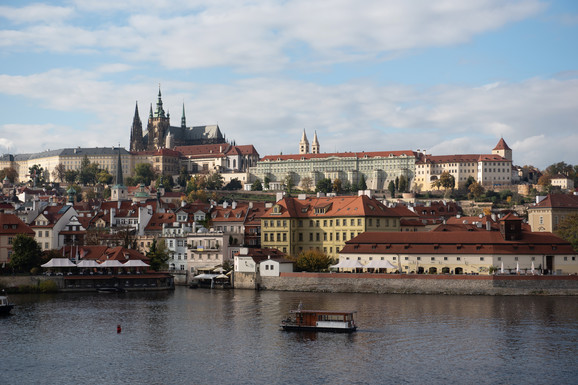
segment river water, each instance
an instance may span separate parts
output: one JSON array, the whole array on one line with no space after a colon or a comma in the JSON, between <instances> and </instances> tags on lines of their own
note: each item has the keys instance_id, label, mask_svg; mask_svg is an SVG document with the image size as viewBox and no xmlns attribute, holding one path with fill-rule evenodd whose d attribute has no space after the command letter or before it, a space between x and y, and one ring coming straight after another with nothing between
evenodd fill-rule
<instances>
[{"instance_id":1,"label":"river water","mask_svg":"<svg viewBox=\"0 0 578 385\"><path fill-rule=\"evenodd\" d=\"M350 294L198 290L178 287L174 292L112 294L84 293L44 295L14 295L10 298L17 304L12 315L0 318L0 384L358 384L569 384L578 382L578 297L510 297ZM301 300L305 308L333 310L357 310L358 331L352 334L280 332L278 325L289 309L295 308ZM121 325L123 333L117 334L117 324Z\"/></svg>"}]
</instances>

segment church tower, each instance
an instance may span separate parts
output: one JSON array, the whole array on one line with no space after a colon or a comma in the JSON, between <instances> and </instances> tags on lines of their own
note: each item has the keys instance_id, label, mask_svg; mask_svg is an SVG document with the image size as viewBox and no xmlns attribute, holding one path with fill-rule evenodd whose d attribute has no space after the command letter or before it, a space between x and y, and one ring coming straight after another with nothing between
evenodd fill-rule
<instances>
[{"instance_id":1,"label":"church tower","mask_svg":"<svg viewBox=\"0 0 578 385\"><path fill-rule=\"evenodd\" d=\"M118 149L118 158L115 179L115 184L111 188L111 201L117 201L126 200L128 197L128 192L126 186L124 186L122 167L121 153L120 146Z\"/></svg>"},{"instance_id":2,"label":"church tower","mask_svg":"<svg viewBox=\"0 0 578 385\"><path fill-rule=\"evenodd\" d=\"M185 129L186 127L186 123L185 110L185 106L183 102L182 114L181 123L181 128Z\"/></svg>"},{"instance_id":3,"label":"church tower","mask_svg":"<svg viewBox=\"0 0 578 385\"><path fill-rule=\"evenodd\" d=\"M152 103L150 110L147 128L148 132L148 137L147 150L155 150L163 147L165 143L166 137L170 124L170 120L169 115L164 112L160 87L159 85L158 101L157 99L156 109L153 114Z\"/></svg>"},{"instance_id":4,"label":"church tower","mask_svg":"<svg viewBox=\"0 0 578 385\"><path fill-rule=\"evenodd\" d=\"M495 154L501 156L506 159L512 161L513 157L512 156L512 151L502 137L496 146L492 151L492 154Z\"/></svg>"},{"instance_id":5,"label":"church tower","mask_svg":"<svg viewBox=\"0 0 578 385\"><path fill-rule=\"evenodd\" d=\"M309 143L306 134L305 130L304 128L301 140L299 144L299 154L308 154L309 152Z\"/></svg>"},{"instance_id":6,"label":"church tower","mask_svg":"<svg viewBox=\"0 0 578 385\"><path fill-rule=\"evenodd\" d=\"M311 148L311 153L315 154L319 154L320 152L320 147L316 131L315 132L314 137Z\"/></svg>"},{"instance_id":7,"label":"church tower","mask_svg":"<svg viewBox=\"0 0 578 385\"><path fill-rule=\"evenodd\" d=\"M138 101L135 107L135 112L131 129L130 142L130 151L141 151L145 150L145 145L143 141L142 124L139 114L138 109Z\"/></svg>"}]
</instances>

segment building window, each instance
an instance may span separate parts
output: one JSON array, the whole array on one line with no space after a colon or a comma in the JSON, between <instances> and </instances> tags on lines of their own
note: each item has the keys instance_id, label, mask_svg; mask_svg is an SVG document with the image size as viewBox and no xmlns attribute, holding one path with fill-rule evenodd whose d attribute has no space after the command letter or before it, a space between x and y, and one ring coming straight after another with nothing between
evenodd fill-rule
<instances>
[{"instance_id":1,"label":"building window","mask_svg":"<svg viewBox=\"0 0 578 385\"><path fill-rule=\"evenodd\" d=\"M480 261L484 261L484 257L480 257Z\"/></svg>"},{"instance_id":2,"label":"building window","mask_svg":"<svg viewBox=\"0 0 578 385\"><path fill-rule=\"evenodd\" d=\"M312 242L313 240L313 233L309 233L309 241Z\"/></svg>"},{"instance_id":3,"label":"building window","mask_svg":"<svg viewBox=\"0 0 578 385\"><path fill-rule=\"evenodd\" d=\"M320 233L316 233L316 241L320 241Z\"/></svg>"},{"instance_id":4,"label":"building window","mask_svg":"<svg viewBox=\"0 0 578 385\"><path fill-rule=\"evenodd\" d=\"M298 233L298 239L301 243L303 240L303 233Z\"/></svg>"},{"instance_id":5,"label":"building window","mask_svg":"<svg viewBox=\"0 0 578 385\"><path fill-rule=\"evenodd\" d=\"M340 234L341 233L337 232L335 237L336 239L336 241L340 241Z\"/></svg>"},{"instance_id":6,"label":"building window","mask_svg":"<svg viewBox=\"0 0 578 385\"><path fill-rule=\"evenodd\" d=\"M457 261L461 261L461 257L457 257L456 259Z\"/></svg>"},{"instance_id":7,"label":"building window","mask_svg":"<svg viewBox=\"0 0 578 385\"><path fill-rule=\"evenodd\" d=\"M421 260L421 257L418 256L417 259L418 261Z\"/></svg>"}]
</instances>

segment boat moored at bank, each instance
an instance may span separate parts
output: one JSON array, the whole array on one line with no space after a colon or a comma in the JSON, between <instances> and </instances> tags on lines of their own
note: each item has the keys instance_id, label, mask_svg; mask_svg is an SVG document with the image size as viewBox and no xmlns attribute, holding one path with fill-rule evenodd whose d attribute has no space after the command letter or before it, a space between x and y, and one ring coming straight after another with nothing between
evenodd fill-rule
<instances>
[{"instance_id":1,"label":"boat moored at bank","mask_svg":"<svg viewBox=\"0 0 578 385\"><path fill-rule=\"evenodd\" d=\"M2 294L1 296L0 294L0 315L7 314L9 314L12 309L13 309L14 305L11 303L6 295Z\"/></svg>"}]
</instances>

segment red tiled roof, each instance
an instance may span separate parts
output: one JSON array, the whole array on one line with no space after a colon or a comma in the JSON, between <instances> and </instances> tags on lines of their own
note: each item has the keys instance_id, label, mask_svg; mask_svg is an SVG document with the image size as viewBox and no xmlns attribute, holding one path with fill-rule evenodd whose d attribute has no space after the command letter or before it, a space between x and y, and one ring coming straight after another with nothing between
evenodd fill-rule
<instances>
[{"instance_id":1,"label":"red tiled roof","mask_svg":"<svg viewBox=\"0 0 578 385\"><path fill-rule=\"evenodd\" d=\"M366 157L370 158L381 157L386 158L391 156L398 157L404 155L408 157L417 157L416 153L410 150L404 151L391 151L369 152L351 152L337 153L301 154L279 155L269 155L262 158L261 161L293 160L321 159L334 157L345 158L362 158Z\"/></svg>"},{"instance_id":2,"label":"red tiled roof","mask_svg":"<svg viewBox=\"0 0 578 385\"><path fill-rule=\"evenodd\" d=\"M534 206L528 209L537 208L578 208L578 196L570 194L548 194L546 198Z\"/></svg>"},{"instance_id":3,"label":"red tiled roof","mask_svg":"<svg viewBox=\"0 0 578 385\"><path fill-rule=\"evenodd\" d=\"M330 217L399 217L399 214L384 205L380 202L365 195L359 196L318 197L310 197L303 200L295 198L285 198L279 201L261 217L270 219L277 218L307 218ZM282 212L278 213L273 212L276 205L280 206Z\"/></svg>"},{"instance_id":4,"label":"red tiled roof","mask_svg":"<svg viewBox=\"0 0 578 385\"><path fill-rule=\"evenodd\" d=\"M511 150L503 138L501 138L496 146L493 150Z\"/></svg>"},{"instance_id":5,"label":"red tiled roof","mask_svg":"<svg viewBox=\"0 0 578 385\"><path fill-rule=\"evenodd\" d=\"M464 255L471 254L529 254L533 255L554 254L575 254L570 243L550 233L540 232L541 233L522 232L522 239L515 241L505 241L500 232L494 231L450 231L446 232L365 232L347 242L341 253L344 254L348 253L399 254L460 254Z\"/></svg>"},{"instance_id":6,"label":"red tiled roof","mask_svg":"<svg viewBox=\"0 0 578 385\"><path fill-rule=\"evenodd\" d=\"M11 214L0 213L0 235L4 235L25 234L31 236L35 236L35 232L15 215Z\"/></svg>"}]
</instances>

